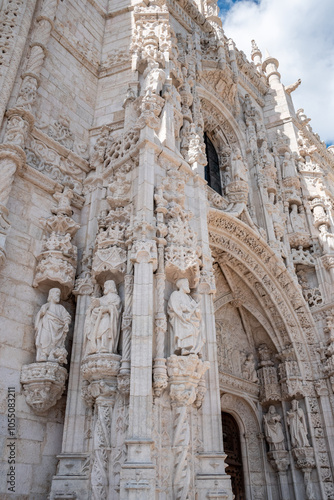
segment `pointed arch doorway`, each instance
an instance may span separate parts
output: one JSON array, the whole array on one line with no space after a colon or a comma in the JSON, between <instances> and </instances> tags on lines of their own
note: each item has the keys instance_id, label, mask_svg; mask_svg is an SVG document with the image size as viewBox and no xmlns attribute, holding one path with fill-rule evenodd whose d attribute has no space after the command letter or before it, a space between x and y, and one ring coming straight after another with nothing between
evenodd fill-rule
<instances>
[{"instance_id":1,"label":"pointed arch doorway","mask_svg":"<svg viewBox=\"0 0 334 500\"><path fill-rule=\"evenodd\" d=\"M225 472L231 476L232 488L233 493L235 496L235 500L246 500L244 485L244 480L241 449L240 434L239 426L233 416L228 413L222 412L222 423L223 431L224 451L228 457L225 460L228 465Z\"/></svg>"}]
</instances>

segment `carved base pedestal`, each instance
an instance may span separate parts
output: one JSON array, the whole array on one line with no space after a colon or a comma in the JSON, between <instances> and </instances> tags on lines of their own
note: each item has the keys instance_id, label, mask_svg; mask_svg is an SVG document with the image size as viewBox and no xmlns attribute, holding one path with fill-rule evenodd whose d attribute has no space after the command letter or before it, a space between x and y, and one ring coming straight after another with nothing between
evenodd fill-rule
<instances>
[{"instance_id":1,"label":"carved base pedestal","mask_svg":"<svg viewBox=\"0 0 334 500\"><path fill-rule=\"evenodd\" d=\"M112 438L111 433L114 406L117 388L117 379L120 369L121 356L111 353L97 353L86 356L83 360L81 366L81 371L83 378L90 384L83 388L83 397L88 405L92 405L95 403L94 411L93 448L91 472L90 483L92 500L108 500L109 496L109 467L111 443Z\"/></svg>"},{"instance_id":2,"label":"carved base pedestal","mask_svg":"<svg viewBox=\"0 0 334 500\"><path fill-rule=\"evenodd\" d=\"M231 500L233 496L230 476L225 473L226 463L225 464L226 455L222 453L199 453L198 457L199 461L199 470L196 476L196 491L198 500L205 500L209 499L220 500Z\"/></svg>"},{"instance_id":3,"label":"carved base pedestal","mask_svg":"<svg viewBox=\"0 0 334 500\"><path fill-rule=\"evenodd\" d=\"M88 454L80 453L72 453L68 454L62 454L57 457L59 460L57 470L57 474L53 479L50 494L50 500L59 500L63 499L74 500L88 500L89 496L89 482L90 460Z\"/></svg>"},{"instance_id":4,"label":"carved base pedestal","mask_svg":"<svg viewBox=\"0 0 334 500\"><path fill-rule=\"evenodd\" d=\"M27 404L32 407L33 411L38 414L44 413L50 408L55 405L60 398L64 390L67 376L67 370L56 363L48 361L25 365L22 367L21 376L21 381Z\"/></svg>"},{"instance_id":5,"label":"carved base pedestal","mask_svg":"<svg viewBox=\"0 0 334 500\"><path fill-rule=\"evenodd\" d=\"M144 468L142 463L137 463L134 462L130 463L126 463L122 466L120 488L120 499L129 500L145 499L146 500L155 500L156 496L155 483L156 483L155 468L152 464L147 464Z\"/></svg>"},{"instance_id":6,"label":"carved base pedestal","mask_svg":"<svg viewBox=\"0 0 334 500\"><path fill-rule=\"evenodd\" d=\"M284 450L275 450L277 451L272 451L267 454L268 459L273 468L278 474L279 482L281 493L281 498L284 498L284 500L290 500L289 486L288 481L287 472L289 465L289 455L288 451Z\"/></svg>"},{"instance_id":7,"label":"carved base pedestal","mask_svg":"<svg viewBox=\"0 0 334 500\"><path fill-rule=\"evenodd\" d=\"M240 181L235 181L228 184L226 188L226 192L228 199L230 203L244 203L246 204L248 200L248 193L249 189L248 184L244 181L238 180Z\"/></svg>"},{"instance_id":8,"label":"carved base pedestal","mask_svg":"<svg viewBox=\"0 0 334 500\"><path fill-rule=\"evenodd\" d=\"M81 372L84 380L89 381L89 385L83 388L83 396L87 403L87 404L91 405L96 398L107 393L115 393L117 386L117 376L119 373L121 356L110 353L99 353L86 356L83 360L81 366Z\"/></svg>"},{"instance_id":9,"label":"carved base pedestal","mask_svg":"<svg viewBox=\"0 0 334 500\"><path fill-rule=\"evenodd\" d=\"M302 471L304 475L304 482L305 486L306 500L316 500L311 479L311 474L312 470L315 466L314 451L312 447L303 447L301 448L296 448L292 450L293 455L296 462L296 467Z\"/></svg>"}]
</instances>

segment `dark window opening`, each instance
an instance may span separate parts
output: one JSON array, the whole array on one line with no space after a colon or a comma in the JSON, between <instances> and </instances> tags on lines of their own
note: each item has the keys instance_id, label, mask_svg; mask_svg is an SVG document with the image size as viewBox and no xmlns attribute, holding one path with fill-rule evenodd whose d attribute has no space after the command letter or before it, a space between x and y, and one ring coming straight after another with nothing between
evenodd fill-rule
<instances>
[{"instance_id":1,"label":"dark window opening","mask_svg":"<svg viewBox=\"0 0 334 500\"><path fill-rule=\"evenodd\" d=\"M220 194L222 194L221 180L218 156L213 144L205 132L204 134L204 139L206 150L207 164L205 168L205 179L210 187Z\"/></svg>"},{"instance_id":2,"label":"dark window opening","mask_svg":"<svg viewBox=\"0 0 334 500\"><path fill-rule=\"evenodd\" d=\"M228 466L226 469L226 473L231 476L232 487L232 491L235 496L235 500L245 500L245 496L243 474L242 456L241 452L240 433L238 425L233 416L227 413L223 412L222 417L224 451L227 455L226 462Z\"/></svg>"}]
</instances>

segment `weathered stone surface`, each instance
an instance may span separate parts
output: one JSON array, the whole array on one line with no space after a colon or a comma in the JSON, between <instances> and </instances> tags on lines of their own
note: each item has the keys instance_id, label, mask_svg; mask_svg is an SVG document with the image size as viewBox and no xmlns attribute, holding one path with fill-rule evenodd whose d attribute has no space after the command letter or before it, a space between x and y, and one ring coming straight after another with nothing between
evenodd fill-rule
<instances>
[{"instance_id":1,"label":"weathered stone surface","mask_svg":"<svg viewBox=\"0 0 334 500\"><path fill-rule=\"evenodd\" d=\"M0 114L2 122L0 153L0 360L1 462L0 497L33 500L133 500L185 500L230 499L243 489L242 498L285 500L334 498L333 472L334 454L334 302L333 146L326 149L303 110L294 111L292 97L300 82L284 87L275 57L263 58L259 47L252 41L251 63L224 33L216 0L66 0L3 0L0 66Z\"/></svg>"}]
</instances>

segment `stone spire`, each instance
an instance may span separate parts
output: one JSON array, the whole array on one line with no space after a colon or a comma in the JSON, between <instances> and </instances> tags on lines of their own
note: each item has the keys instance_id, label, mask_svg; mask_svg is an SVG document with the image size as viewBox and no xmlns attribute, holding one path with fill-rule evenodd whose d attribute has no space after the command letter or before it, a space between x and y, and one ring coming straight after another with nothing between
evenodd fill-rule
<instances>
[{"instance_id":1,"label":"stone spire","mask_svg":"<svg viewBox=\"0 0 334 500\"><path fill-rule=\"evenodd\" d=\"M281 79L281 76L279 72L278 73L279 62L276 58L272 57L266 49L265 57L266 55L264 62L263 60L262 68L263 70L266 74L268 81L271 87L273 85L271 84L279 83L281 82L280 77Z\"/></svg>"},{"instance_id":2,"label":"stone spire","mask_svg":"<svg viewBox=\"0 0 334 500\"><path fill-rule=\"evenodd\" d=\"M251 53L251 58L255 65L258 72L261 74L263 73L262 68L262 53L257 44L254 39L253 41L252 39L251 44L252 48Z\"/></svg>"}]
</instances>

